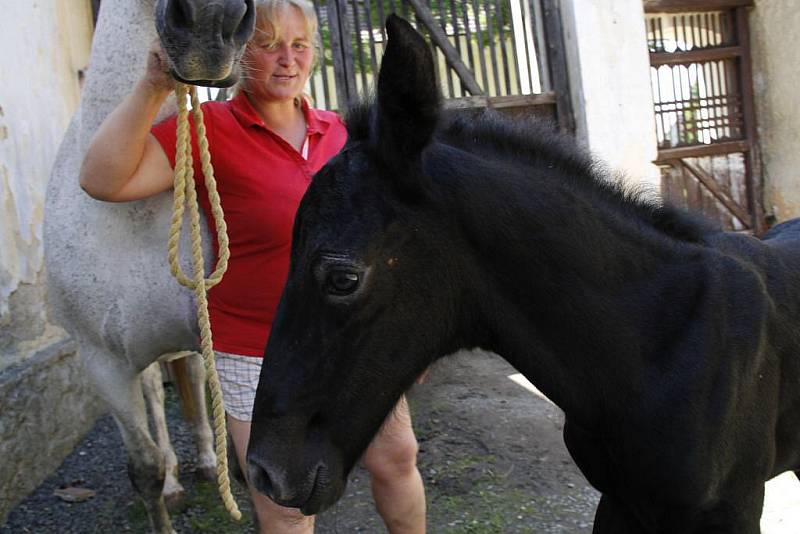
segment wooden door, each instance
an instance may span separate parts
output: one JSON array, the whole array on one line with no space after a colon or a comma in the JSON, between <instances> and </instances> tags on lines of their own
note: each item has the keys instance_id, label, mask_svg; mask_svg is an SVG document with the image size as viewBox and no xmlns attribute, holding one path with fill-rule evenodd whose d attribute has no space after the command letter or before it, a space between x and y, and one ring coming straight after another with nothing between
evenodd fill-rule
<instances>
[{"instance_id":1,"label":"wooden door","mask_svg":"<svg viewBox=\"0 0 800 534\"><path fill-rule=\"evenodd\" d=\"M644 0L659 151L656 163L662 168L662 193L671 201L702 212L720 222L726 229L761 233L765 227L761 195L761 172L757 149L747 11L753 0Z\"/></svg>"},{"instance_id":2,"label":"wooden door","mask_svg":"<svg viewBox=\"0 0 800 534\"><path fill-rule=\"evenodd\" d=\"M467 109L494 107L510 113L533 113L557 121L562 130L574 132L574 120L571 108L558 0L314 0L320 22L320 32L325 58L313 80L311 91L318 106L340 110L374 85L386 38L383 22L389 13L396 13L412 23L432 43L437 77L448 107Z\"/></svg>"}]
</instances>

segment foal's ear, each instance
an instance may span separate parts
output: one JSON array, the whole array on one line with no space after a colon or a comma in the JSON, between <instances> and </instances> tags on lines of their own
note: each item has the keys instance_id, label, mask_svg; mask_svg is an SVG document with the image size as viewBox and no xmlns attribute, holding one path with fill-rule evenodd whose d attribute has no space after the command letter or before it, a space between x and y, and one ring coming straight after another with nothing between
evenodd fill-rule
<instances>
[{"instance_id":1,"label":"foal's ear","mask_svg":"<svg viewBox=\"0 0 800 534\"><path fill-rule=\"evenodd\" d=\"M408 182L419 181L422 177L418 171L422 151L430 141L437 123L441 98L435 77L431 51L424 39L409 23L395 15L390 15L385 22L389 40L383 58L378 81L376 122L378 150L385 163L398 171L398 175ZM422 187L421 183L403 183L404 187L414 189Z\"/></svg>"}]
</instances>

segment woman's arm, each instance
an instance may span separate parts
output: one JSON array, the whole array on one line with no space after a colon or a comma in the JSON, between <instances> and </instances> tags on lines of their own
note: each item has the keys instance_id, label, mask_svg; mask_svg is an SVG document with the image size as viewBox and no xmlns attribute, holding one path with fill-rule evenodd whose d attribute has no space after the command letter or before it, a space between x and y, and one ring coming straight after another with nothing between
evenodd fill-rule
<instances>
[{"instance_id":1,"label":"woman's arm","mask_svg":"<svg viewBox=\"0 0 800 534\"><path fill-rule=\"evenodd\" d=\"M92 139L82 164L80 175L80 186L95 199L115 202L142 199L167 190L172 186L172 169L169 161L158 141L149 133L159 109L174 87L174 82L166 70L167 62L156 41L148 53L147 71L131 93L106 117Z\"/></svg>"}]
</instances>

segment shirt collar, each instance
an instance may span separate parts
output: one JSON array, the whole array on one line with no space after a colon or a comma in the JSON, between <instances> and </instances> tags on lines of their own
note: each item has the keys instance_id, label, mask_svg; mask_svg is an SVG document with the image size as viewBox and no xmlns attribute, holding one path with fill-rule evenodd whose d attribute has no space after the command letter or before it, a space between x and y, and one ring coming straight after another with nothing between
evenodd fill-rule
<instances>
[{"instance_id":1,"label":"shirt collar","mask_svg":"<svg viewBox=\"0 0 800 534\"><path fill-rule=\"evenodd\" d=\"M252 106L244 91L240 91L230 100L230 105L233 113L242 126L247 127L257 126L264 127L263 122L258 114ZM331 123L331 119L326 116L318 110L310 107L306 98L301 98L302 109L306 120L308 135L319 133L324 135Z\"/></svg>"}]
</instances>

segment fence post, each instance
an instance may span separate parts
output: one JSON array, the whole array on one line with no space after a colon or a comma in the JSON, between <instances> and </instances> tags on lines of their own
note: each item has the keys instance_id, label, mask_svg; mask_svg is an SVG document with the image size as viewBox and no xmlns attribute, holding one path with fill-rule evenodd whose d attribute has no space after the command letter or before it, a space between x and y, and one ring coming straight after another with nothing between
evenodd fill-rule
<instances>
[{"instance_id":1,"label":"fence post","mask_svg":"<svg viewBox=\"0 0 800 534\"><path fill-rule=\"evenodd\" d=\"M556 108L559 125L562 132L566 132L571 134L575 132L575 123L572 105L563 32L561 12L559 5L559 0L542 0L542 6L547 47L547 58L550 69L552 88L556 96Z\"/></svg>"},{"instance_id":2,"label":"fence post","mask_svg":"<svg viewBox=\"0 0 800 534\"><path fill-rule=\"evenodd\" d=\"M351 48L352 38L350 26L347 14L347 0L330 0L326 6L331 33L331 48L334 70L337 99L337 106L340 111L344 111L358 97Z\"/></svg>"}]
</instances>

